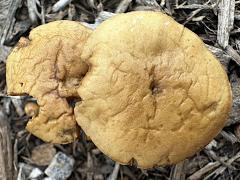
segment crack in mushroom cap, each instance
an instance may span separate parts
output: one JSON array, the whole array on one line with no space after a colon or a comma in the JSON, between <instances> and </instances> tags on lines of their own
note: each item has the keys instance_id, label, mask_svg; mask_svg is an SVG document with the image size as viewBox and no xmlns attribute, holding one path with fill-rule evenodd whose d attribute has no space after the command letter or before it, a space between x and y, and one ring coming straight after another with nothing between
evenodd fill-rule
<instances>
[{"instance_id":1,"label":"crack in mushroom cap","mask_svg":"<svg viewBox=\"0 0 240 180\"><path fill-rule=\"evenodd\" d=\"M91 68L82 81L78 91L83 101L76 104L75 109L76 121L101 151L115 160L123 164L135 164L139 167L145 168L176 163L194 154L211 141L223 127L231 107L231 91L227 76L217 59L209 52L198 36L166 15L159 12L133 12L119 15L104 22L95 30L87 41L81 57L89 62Z\"/></svg>"},{"instance_id":2,"label":"crack in mushroom cap","mask_svg":"<svg viewBox=\"0 0 240 180\"><path fill-rule=\"evenodd\" d=\"M91 30L83 26L77 22L63 20L49 23L48 24L39 26L30 32L29 39L22 37L7 59L7 72L6 76L7 80L8 94L13 95L21 95L28 94L36 98L37 102L40 107L38 115L30 120L27 124L27 130L44 141L55 143L68 143L73 141L79 136L79 130L73 112L73 108L69 102L79 98L76 90L79 86L81 80L88 70L88 65L81 60L80 56L82 52L83 45L91 33Z\"/></svg>"}]
</instances>

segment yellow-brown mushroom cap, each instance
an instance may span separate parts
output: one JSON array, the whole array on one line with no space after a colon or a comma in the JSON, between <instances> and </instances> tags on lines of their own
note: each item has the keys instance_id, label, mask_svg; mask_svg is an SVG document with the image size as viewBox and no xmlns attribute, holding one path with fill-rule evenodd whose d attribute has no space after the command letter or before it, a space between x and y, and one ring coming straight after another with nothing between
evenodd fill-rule
<instances>
[{"instance_id":1,"label":"yellow-brown mushroom cap","mask_svg":"<svg viewBox=\"0 0 240 180\"><path fill-rule=\"evenodd\" d=\"M84 47L82 58L89 63L90 69L82 81L78 91L82 101L75 106L75 114L77 122L98 148L113 159L123 164L137 164L137 166L145 168L176 163L192 155L206 145L223 127L231 107L231 91L227 76L217 59L209 52L198 36L166 15L159 12L132 12L118 15L102 23L92 34Z\"/></svg>"},{"instance_id":2,"label":"yellow-brown mushroom cap","mask_svg":"<svg viewBox=\"0 0 240 180\"><path fill-rule=\"evenodd\" d=\"M27 127L28 131L45 141L55 143L68 143L74 141L78 136L78 132L79 130L73 114L73 108L68 102L79 97L76 90L79 86L81 79L88 70L88 66L83 62L81 60L80 56L82 52L83 45L91 33L91 30L83 26L77 22L62 20L42 25L34 29L30 32L29 39L22 37L7 59L7 72L6 76L7 80L8 94L13 95L19 95L28 94L36 98L37 102L40 107L38 115L28 122Z\"/></svg>"}]
</instances>

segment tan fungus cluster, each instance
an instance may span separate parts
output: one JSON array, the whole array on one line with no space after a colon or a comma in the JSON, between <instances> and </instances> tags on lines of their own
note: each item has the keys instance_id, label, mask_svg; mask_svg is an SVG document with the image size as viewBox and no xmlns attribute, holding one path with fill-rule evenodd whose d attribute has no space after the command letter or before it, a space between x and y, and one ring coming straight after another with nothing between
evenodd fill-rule
<instances>
[{"instance_id":1,"label":"tan fungus cluster","mask_svg":"<svg viewBox=\"0 0 240 180\"><path fill-rule=\"evenodd\" d=\"M75 22L63 21L51 23L38 27L30 33L29 40L22 38L9 57L7 63L7 73L8 93L12 95L28 94L36 98L40 107L38 115L28 122L27 129L33 134L46 141L57 143L65 143L70 142L77 138L78 130L76 122L91 139L101 151L113 159L123 164L129 164L144 168L177 163L185 158L190 156L197 152L214 138L223 127L231 107L231 91L227 76L217 59L210 53L198 36L161 12L134 12L117 15L104 22L92 32L88 29ZM77 98L74 110L69 101Z\"/></svg>"}]
</instances>

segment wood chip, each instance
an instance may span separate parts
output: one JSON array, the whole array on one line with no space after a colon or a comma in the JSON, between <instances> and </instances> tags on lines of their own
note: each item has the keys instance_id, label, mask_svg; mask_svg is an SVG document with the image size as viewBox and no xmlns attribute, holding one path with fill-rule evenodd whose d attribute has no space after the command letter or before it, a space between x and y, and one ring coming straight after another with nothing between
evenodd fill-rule
<instances>
[{"instance_id":1,"label":"wood chip","mask_svg":"<svg viewBox=\"0 0 240 180\"><path fill-rule=\"evenodd\" d=\"M10 52L11 48L3 45L0 45L0 64L2 62L6 62L6 59L8 55Z\"/></svg>"},{"instance_id":2,"label":"wood chip","mask_svg":"<svg viewBox=\"0 0 240 180\"><path fill-rule=\"evenodd\" d=\"M228 71L228 69L229 61L231 60L231 56L229 56L226 52L219 48L213 46L207 45L206 45L209 50L215 55L223 66L226 72Z\"/></svg>"},{"instance_id":3,"label":"wood chip","mask_svg":"<svg viewBox=\"0 0 240 180\"><path fill-rule=\"evenodd\" d=\"M11 137L11 131L9 123L5 115L0 111L0 166L1 164L0 171L0 179L3 180L9 180L13 179L13 174L16 173L12 171L14 171L13 164L12 150Z\"/></svg>"},{"instance_id":4,"label":"wood chip","mask_svg":"<svg viewBox=\"0 0 240 180\"><path fill-rule=\"evenodd\" d=\"M11 34L11 30L15 22L15 15L16 11L20 4L21 4L22 0L3 0L5 1L0 1L0 14L3 14L1 15L0 16L0 43L2 46L4 42L8 35L9 34Z\"/></svg>"},{"instance_id":5,"label":"wood chip","mask_svg":"<svg viewBox=\"0 0 240 180\"><path fill-rule=\"evenodd\" d=\"M219 45L223 48L225 49L228 46L229 42L230 31L233 29L234 18L235 4L235 0L221 0L219 4L218 22L217 40Z\"/></svg>"},{"instance_id":6,"label":"wood chip","mask_svg":"<svg viewBox=\"0 0 240 180\"><path fill-rule=\"evenodd\" d=\"M230 76L230 81L232 90L233 102L232 109L229 116L229 120L227 121L226 126L229 126L233 124L240 123L240 81L239 77L238 77L236 72L233 72Z\"/></svg>"},{"instance_id":7,"label":"wood chip","mask_svg":"<svg viewBox=\"0 0 240 180\"><path fill-rule=\"evenodd\" d=\"M174 168L173 167L171 173L170 178L172 180L184 180L186 179L186 175L185 168L186 164L188 161L189 160L186 160L182 161L180 163L176 164Z\"/></svg>"}]
</instances>

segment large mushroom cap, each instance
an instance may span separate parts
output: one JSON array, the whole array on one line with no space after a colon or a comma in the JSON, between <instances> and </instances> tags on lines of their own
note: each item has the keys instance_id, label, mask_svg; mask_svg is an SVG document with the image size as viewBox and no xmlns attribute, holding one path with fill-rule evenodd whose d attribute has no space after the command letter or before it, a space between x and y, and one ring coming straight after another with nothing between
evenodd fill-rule
<instances>
[{"instance_id":1,"label":"large mushroom cap","mask_svg":"<svg viewBox=\"0 0 240 180\"><path fill-rule=\"evenodd\" d=\"M176 22L165 14L154 12L133 12L125 14L118 15L101 24L87 41L82 55L83 59L88 60L91 68L82 81L78 92L83 101L75 106L76 121L98 147L102 151L113 159L123 164L137 164L137 166L145 168L176 163L193 154L207 144L223 127L231 106L231 92L227 76L217 59L208 51L199 37L189 30Z\"/></svg>"},{"instance_id":2,"label":"large mushroom cap","mask_svg":"<svg viewBox=\"0 0 240 180\"><path fill-rule=\"evenodd\" d=\"M28 122L27 129L33 134L45 141L55 143L68 143L74 141L78 135L78 128L73 113L73 109L69 103L74 99L79 97L76 90L78 88L80 81L88 69L87 65L81 61L80 57L82 50L84 44L91 32L91 30L83 26L79 23L70 21L57 21L37 27L30 32L29 39L21 38L19 42L7 59L7 79L8 93L11 95L19 95L28 94L36 98L37 102L40 107L38 115Z\"/></svg>"}]
</instances>

